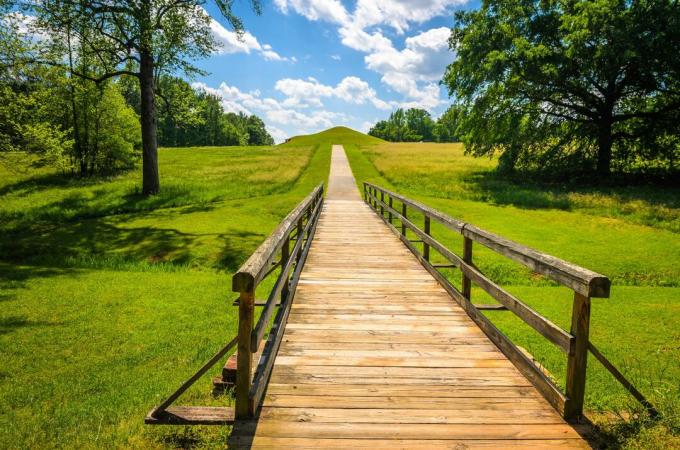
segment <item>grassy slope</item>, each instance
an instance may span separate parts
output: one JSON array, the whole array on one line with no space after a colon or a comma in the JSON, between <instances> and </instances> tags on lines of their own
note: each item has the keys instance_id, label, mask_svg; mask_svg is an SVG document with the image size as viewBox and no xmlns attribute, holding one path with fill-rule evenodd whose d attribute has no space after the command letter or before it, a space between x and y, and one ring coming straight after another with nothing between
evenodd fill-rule
<instances>
[{"instance_id":1,"label":"grassy slope","mask_svg":"<svg viewBox=\"0 0 680 450\"><path fill-rule=\"evenodd\" d=\"M610 299L593 299L591 339L642 391L665 409L670 427L678 427L680 360L680 249L678 234L680 216L677 193L640 189L570 192L566 190L550 192L531 185L514 185L498 179L491 172L494 162L465 157L459 145L409 144L385 144L376 146L348 147L348 154L357 182L370 181L414 198L456 217L538 249L608 275L615 281ZM475 261L482 270L563 328L569 329L571 292L533 276L524 268L478 246L475 250ZM565 357L543 338L508 312L488 312L489 317L516 342L526 348L563 383L565 370ZM588 376L587 407L594 410L617 410L628 405L632 398L591 357ZM433 226L433 234L453 249L462 249L461 238L438 226ZM628 441L626 445L643 447L665 442L665 437L651 441L639 436ZM476 288L472 296L478 303L492 303L491 299ZM458 286L460 274L452 271L448 275ZM415 215L416 224L422 220Z\"/></svg>"},{"instance_id":2,"label":"grassy slope","mask_svg":"<svg viewBox=\"0 0 680 450\"><path fill-rule=\"evenodd\" d=\"M236 332L236 311L231 304L230 275L276 225L281 218L318 183L327 179L330 153L327 145L288 146L284 148L247 148L163 149L160 153L163 194L148 200L135 196L136 172L104 181L65 180L46 169L31 169L23 173L0 173L0 216L0 345L3 363L0 373L0 449L17 443L30 448L131 447L147 448L203 441L207 445L223 446L226 429L150 429L142 425L144 415ZM208 375L181 401L222 404L230 400L210 398Z\"/></svg>"}]
</instances>

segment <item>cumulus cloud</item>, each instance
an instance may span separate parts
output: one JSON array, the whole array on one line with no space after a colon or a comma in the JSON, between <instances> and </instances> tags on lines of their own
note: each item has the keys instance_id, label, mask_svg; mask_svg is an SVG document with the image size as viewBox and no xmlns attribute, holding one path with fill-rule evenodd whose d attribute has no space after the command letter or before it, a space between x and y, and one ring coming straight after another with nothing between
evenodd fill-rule
<instances>
[{"instance_id":1,"label":"cumulus cloud","mask_svg":"<svg viewBox=\"0 0 680 450\"><path fill-rule=\"evenodd\" d=\"M391 89L405 97L404 105L417 105L431 110L441 103L440 90L435 82L440 78L451 57L448 47L449 29L445 27L431 29L406 38L404 48L400 50L394 47L393 42L383 34L379 26L388 26L400 34L406 32L413 23L422 23L447 12L451 7L463 4L468 0L358 0L352 13L348 12L342 4L335 0L275 0L280 10L287 13L293 11L311 20L323 20L338 24L339 37L343 45L366 54L364 59L367 68L380 74L382 82ZM384 107L389 105L375 106Z\"/></svg>"},{"instance_id":2,"label":"cumulus cloud","mask_svg":"<svg viewBox=\"0 0 680 450\"><path fill-rule=\"evenodd\" d=\"M247 31L240 34L227 29L211 17L210 26L212 33L219 45L218 54L248 53L255 52L259 54L266 60L296 62L295 58L284 57L280 55L268 44L260 44L255 36Z\"/></svg>"},{"instance_id":3,"label":"cumulus cloud","mask_svg":"<svg viewBox=\"0 0 680 450\"><path fill-rule=\"evenodd\" d=\"M285 13L293 11L313 21L322 20L341 24L348 23L350 16L343 5L339 0L275 0L275 4L279 10Z\"/></svg>"},{"instance_id":4,"label":"cumulus cloud","mask_svg":"<svg viewBox=\"0 0 680 450\"><path fill-rule=\"evenodd\" d=\"M322 107L321 98L336 98L349 103L360 104L370 104L380 109L390 109L392 105L378 98L375 90L371 88L367 82L357 77L349 76L340 81L336 86L325 85L311 77L304 79L292 79L288 78L277 81L275 89L284 94L286 98L283 102L284 106L301 108L310 107Z\"/></svg>"}]
</instances>

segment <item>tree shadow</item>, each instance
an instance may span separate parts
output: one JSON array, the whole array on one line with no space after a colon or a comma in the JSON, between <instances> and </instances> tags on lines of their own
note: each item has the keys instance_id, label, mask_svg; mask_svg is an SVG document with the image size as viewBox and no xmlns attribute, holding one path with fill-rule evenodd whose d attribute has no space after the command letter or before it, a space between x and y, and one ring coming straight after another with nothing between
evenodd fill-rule
<instances>
[{"instance_id":1,"label":"tree shadow","mask_svg":"<svg viewBox=\"0 0 680 450\"><path fill-rule=\"evenodd\" d=\"M6 231L0 242L0 258L7 263L46 266L50 268L22 268L14 266L8 271L7 282L16 282L39 276L48 276L61 273L68 267L118 267L122 265L155 264L160 263L173 266L187 266L195 263L195 250L202 245L201 239L216 237L222 246L214 260L207 263L214 268L232 271L239 267L265 237L261 233L246 231L236 231L209 233L198 233L186 232L176 229L150 226L126 227L122 219L120 225L99 219L92 219L70 224L36 223Z\"/></svg>"},{"instance_id":2,"label":"tree shadow","mask_svg":"<svg viewBox=\"0 0 680 450\"><path fill-rule=\"evenodd\" d=\"M60 324L43 321L30 320L24 317L16 316L10 316L8 317L0 318L0 335L7 334L11 332L15 331L21 328L33 327L50 326L55 326Z\"/></svg>"},{"instance_id":3,"label":"tree shadow","mask_svg":"<svg viewBox=\"0 0 680 450\"><path fill-rule=\"evenodd\" d=\"M0 211L0 223L7 223L12 222L18 226L29 225L37 221L58 222L73 222L78 220L99 218L109 216L152 211L164 208L179 208L186 207L187 211L179 211L184 214L208 211L215 207L210 202L197 196L190 186L178 185L166 185L159 195L151 196L144 196L135 188L130 192L128 187L119 187L112 189L104 184L107 180L101 179L88 183L92 186L101 184L101 186L84 190L78 190L47 204L34 205L27 205L18 211ZM70 182L75 187L83 187L87 182L66 181L61 185L58 176L45 176L45 180L55 179L54 186L67 186ZM13 186L31 186L30 181L22 181L0 189L0 194L9 192ZM50 183L46 181L40 188L45 188ZM27 195L32 192L26 192L21 195ZM41 190L36 187L35 191Z\"/></svg>"},{"instance_id":4,"label":"tree shadow","mask_svg":"<svg viewBox=\"0 0 680 450\"><path fill-rule=\"evenodd\" d=\"M217 259L217 265L231 272L235 272L261 243L266 238L263 234L246 231L238 231L220 236L223 237L224 245Z\"/></svg>"},{"instance_id":5,"label":"tree shadow","mask_svg":"<svg viewBox=\"0 0 680 450\"><path fill-rule=\"evenodd\" d=\"M11 292L17 289L21 289L25 288L28 281L37 278L46 278L75 272L77 269L69 268L63 268L36 266L19 266L4 261L0 261L0 302L9 301L15 299L15 294ZM0 242L0 248L3 245Z\"/></svg>"},{"instance_id":6,"label":"tree shadow","mask_svg":"<svg viewBox=\"0 0 680 450\"><path fill-rule=\"evenodd\" d=\"M662 186L640 182L628 182L626 178L617 178L604 185L596 185L580 184L576 182L560 182L539 181L529 176L523 179L520 175L512 176L505 175L495 171L474 171L461 178L480 200L487 201L500 205L510 205L525 209L550 209L571 210L576 206L572 197L575 194L608 197L619 203L630 202L643 202L653 207L680 208L680 187L674 185Z\"/></svg>"},{"instance_id":7,"label":"tree shadow","mask_svg":"<svg viewBox=\"0 0 680 450\"><path fill-rule=\"evenodd\" d=\"M83 187L106 183L111 181L111 177L104 177L76 178L56 173L48 173L44 174L34 175L0 187L0 196L12 193L24 196L52 188L65 187Z\"/></svg>"}]
</instances>

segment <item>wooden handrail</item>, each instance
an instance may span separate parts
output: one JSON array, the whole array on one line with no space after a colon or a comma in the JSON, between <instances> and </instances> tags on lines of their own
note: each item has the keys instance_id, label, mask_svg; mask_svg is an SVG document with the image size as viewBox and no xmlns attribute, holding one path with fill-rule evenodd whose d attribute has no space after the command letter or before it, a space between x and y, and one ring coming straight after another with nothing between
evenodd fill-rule
<instances>
[{"instance_id":1,"label":"wooden handrail","mask_svg":"<svg viewBox=\"0 0 680 450\"><path fill-rule=\"evenodd\" d=\"M232 289L238 293L239 321L236 381L236 396L235 415L237 419L245 419L253 417L258 407L276 355L289 310L301 271L305 261L323 204L323 184L320 184L288 214L272 233L256 250L232 278ZM255 292L260 282L272 271L272 263L280 252L281 271L267 299L257 324L254 323ZM270 335L265 345L253 379L253 354L256 353L277 306L279 306ZM293 235L295 244L291 252L290 246Z\"/></svg>"},{"instance_id":2,"label":"wooden handrail","mask_svg":"<svg viewBox=\"0 0 680 450\"><path fill-rule=\"evenodd\" d=\"M605 276L552 256L537 251L528 247L476 227L471 224L450 217L445 214L403 196L370 183L364 185L394 198L456 232L498 253L524 265L532 270L568 287L581 294L590 297L609 297L611 281Z\"/></svg>"},{"instance_id":3,"label":"wooden handrail","mask_svg":"<svg viewBox=\"0 0 680 450\"><path fill-rule=\"evenodd\" d=\"M308 210L311 204L317 200L323 192L323 184L320 184L287 215L278 226L239 269L232 279L232 290L235 292L242 292L250 290L262 280L270 265L277 253L281 248L284 242L284 238L288 236L297 224L299 220Z\"/></svg>"},{"instance_id":4,"label":"wooden handrail","mask_svg":"<svg viewBox=\"0 0 680 450\"><path fill-rule=\"evenodd\" d=\"M409 220L404 218L401 214L381 201L377 200L379 206L383 207L397 218L401 220L403 224L421 238L423 242L436 251L464 273L470 279L519 317L566 353L570 352L573 339L571 335L538 313L506 291L485 276L474 266L466 262L457 255L449 250L442 244L421 230Z\"/></svg>"},{"instance_id":5,"label":"wooden handrail","mask_svg":"<svg viewBox=\"0 0 680 450\"><path fill-rule=\"evenodd\" d=\"M263 337L270 320L279 296L284 290L284 286L288 284L290 271L297 261L297 257L302 248L303 240L298 239L292 251L287 257L288 261L282 269L280 274L273 288L255 327L252 333L251 342L251 351L257 352L259 344ZM315 222L310 220L304 229L303 233L308 235ZM316 217L320 211L321 202L317 202L315 208L311 216ZM282 303L286 301L290 291L288 290L282 299Z\"/></svg>"},{"instance_id":6,"label":"wooden handrail","mask_svg":"<svg viewBox=\"0 0 680 450\"><path fill-rule=\"evenodd\" d=\"M518 368L567 419L575 419L582 415L585 392L586 363L589 346L590 297L609 297L611 281L605 276L506 239L478 228L471 224L450 217L425 205L370 183L364 183L364 199L414 254L421 263L468 314L471 318ZM474 241L573 290L574 294L571 330L567 332L534 310L485 276L473 262L473 245ZM567 354L567 374L564 393L514 344L483 315L471 301L471 283L474 283ZM431 219L462 235L464 239L463 257L457 255L431 236L430 226ZM462 291L455 287L430 262L430 250L437 252L462 273ZM424 215L424 230L420 229L407 215L408 207ZM413 232L423 245L422 254L415 246L414 241L407 237L406 229ZM401 222L400 230L392 223L395 219ZM402 203L401 211L394 203L394 199Z\"/></svg>"}]
</instances>

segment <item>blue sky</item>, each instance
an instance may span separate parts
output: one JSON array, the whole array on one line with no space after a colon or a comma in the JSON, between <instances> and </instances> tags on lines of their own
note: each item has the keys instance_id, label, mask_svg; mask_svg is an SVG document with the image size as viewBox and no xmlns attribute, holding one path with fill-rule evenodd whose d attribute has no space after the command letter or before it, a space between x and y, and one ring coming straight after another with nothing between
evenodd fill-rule
<instances>
[{"instance_id":1,"label":"blue sky","mask_svg":"<svg viewBox=\"0 0 680 450\"><path fill-rule=\"evenodd\" d=\"M336 125L344 125L364 131L395 108L416 106L428 109L436 118L450 105L446 90L438 85L445 68L455 57L448 48L447 41L455 9L476 7L476 0L359 0L351 2L336 0L264 0L262 16L255 16L246 0L236 1L236 12L243 18L247 32L240 42L210 2L205 7L213 19L213 33L222 46L219 52L195 63L210 74L193 79L194 86L214 93L222 97L225 110L256 114L262 118L277 142L294 135L314 132Z\"/></svg>"}]
</instances>

